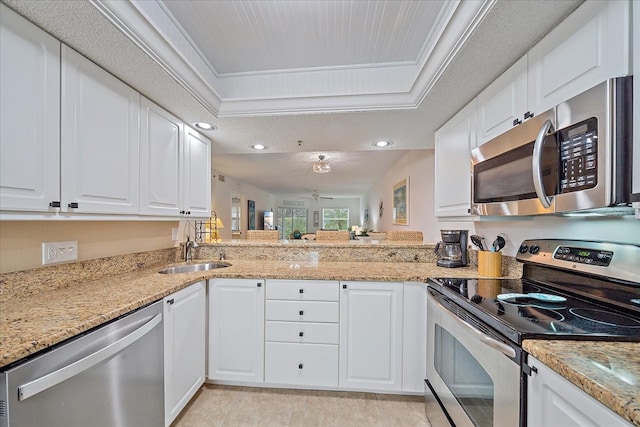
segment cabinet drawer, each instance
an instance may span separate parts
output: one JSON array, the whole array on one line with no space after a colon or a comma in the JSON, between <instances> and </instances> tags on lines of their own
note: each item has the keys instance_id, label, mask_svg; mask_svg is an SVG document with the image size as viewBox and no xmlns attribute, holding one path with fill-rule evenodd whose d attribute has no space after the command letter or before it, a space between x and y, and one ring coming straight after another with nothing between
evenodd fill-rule
<instances>
[{"instance_id":1,"label":"cabinet drawer","mask_svg":"<svg viewBox=\"0 0 640 427\"><path fill-rule=\"evenodd\" d=\"M309 280L305 281L295 280L277 280L273 281L267 281L266 290L266 298L278 300L295 300L302 301L306 300L325 301L339 301L339 282L335 281L319 281Z\"/></svg>"},{"instance_id":2,"label":"cabinet drawer","mask_svg":"<svg viewBox=\"0 0 640 427\"><path fill-rule=\"evenodd\" d=\"M332 387L338 387L338 345L280 343L274 342L267 342L265 349L265 382L270 383L310 385Z\"/></svg>"},{"instance_id":3,"label":"cabinet drawer","mask_svg":"<svg viewBox=\"0 0 640 427\"><path fill-rule=\"evenodd\" d=\"M266 341L297 343L334 344L339 344L339 327L337 323L321 323L299 322L283 322L271 321L266 323L266 330L265 337Z\"/></svg>"},{"instance_id":4,"label":"cabinet drawer","mask_svg":"<svg viewBox=\"0 0 640 427\"><path fill-rule=\"evenodd\" d=\"M266 301L266 320L294 321L303 322L338 322L339 318L339 302L299 301Z\"/></svg>"}]
</instances>

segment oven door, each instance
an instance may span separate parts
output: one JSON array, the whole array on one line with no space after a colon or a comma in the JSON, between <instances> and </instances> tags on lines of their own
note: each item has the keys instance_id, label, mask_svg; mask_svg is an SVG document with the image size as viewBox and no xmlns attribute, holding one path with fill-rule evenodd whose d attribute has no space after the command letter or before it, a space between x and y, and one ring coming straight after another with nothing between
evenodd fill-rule
<instances>
[{"instance_id":1,"label":"oven door","mask_svg":"<svg viewBox=\"0 0 640 427\"><path fill-rule=\"evenodd\" d=\"M474 426L491 427L512 427L521 425L521 368L518 362L521 358L521 350L516 346L481 324L473 317L463 314L464 320L449 310L464 311L448 298L429 287L427 303L427 375L425 395L428 418L434 422L442 417L442 410L451 423L458 427Z\"/></svg>"}]
</instances>

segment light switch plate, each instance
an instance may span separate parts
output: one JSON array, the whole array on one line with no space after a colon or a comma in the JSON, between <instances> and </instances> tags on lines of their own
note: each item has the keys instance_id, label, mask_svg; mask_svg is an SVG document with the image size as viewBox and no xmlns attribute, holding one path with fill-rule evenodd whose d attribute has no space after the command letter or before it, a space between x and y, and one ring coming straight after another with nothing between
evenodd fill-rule
<instances>
[{"instance_id":1,"label":"light switch plate","mask_svg":"<svg viewBox=\"0 0 640 427\"><path fill-rule=\"evenodd\" d=\"M171 233L172 231L172 239L173 241L177 241L178 239L178 228L172 228Z\"/></svg>"},{"instance_id":2,"label":"light switch plate","mask_svg":"<svg viewBox=\"0 0 640 427\"><path fill-rule=\"evenodd\" d=\"M45 265L58 263L77 260L78 258L78 245L77 241L65 241L61 242L46 242L42 243L42 264Z\"/></svg>"}]
</instances>

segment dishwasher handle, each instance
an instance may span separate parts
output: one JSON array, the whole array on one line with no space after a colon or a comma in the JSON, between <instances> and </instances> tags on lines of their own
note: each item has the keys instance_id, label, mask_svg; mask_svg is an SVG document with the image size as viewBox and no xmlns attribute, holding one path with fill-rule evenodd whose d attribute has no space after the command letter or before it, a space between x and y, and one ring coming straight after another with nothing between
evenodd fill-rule
<instances>
[{"instance_id":1,"label":"dishwasher handle","mask_svg":"<svg viewBox=\"0 0 640 427\"><path fill-rule=\"evenodd\" d=\"M55 371L18 387L18 400L23 401L95 366L119 353L140 339L158 325L162 320L162 313L159 313L141 327L115 342L73 363Z\"/></svg>"}]
</instances>

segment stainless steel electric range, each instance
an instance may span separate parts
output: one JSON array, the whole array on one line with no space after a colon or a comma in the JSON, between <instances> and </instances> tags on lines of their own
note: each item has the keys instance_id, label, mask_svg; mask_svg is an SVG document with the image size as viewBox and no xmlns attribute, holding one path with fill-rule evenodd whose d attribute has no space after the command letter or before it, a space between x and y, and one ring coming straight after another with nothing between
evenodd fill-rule
<instances>
[{"instance_id":1,"label":"stainless steel electric range","mask_svg":"<svg viewBox=\"0 0 640 427\"><path fill-rule=\"evenodd\" d=\"M527 240L520 246L517 259L524 263L522 279L463 279L437 278L428 280L427 337L427 377L425 383L425 395L429 419L445 418L454 426L524 426L526 422L526 380L529 373L521 343L526 339L572 339L640 342L640 245L566 240Z\"/></svg>"}]
</instances>

